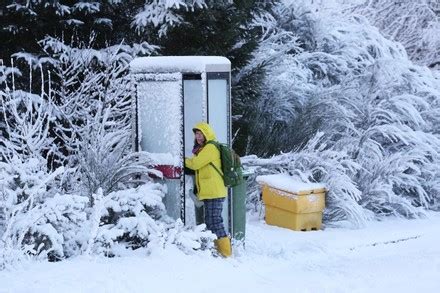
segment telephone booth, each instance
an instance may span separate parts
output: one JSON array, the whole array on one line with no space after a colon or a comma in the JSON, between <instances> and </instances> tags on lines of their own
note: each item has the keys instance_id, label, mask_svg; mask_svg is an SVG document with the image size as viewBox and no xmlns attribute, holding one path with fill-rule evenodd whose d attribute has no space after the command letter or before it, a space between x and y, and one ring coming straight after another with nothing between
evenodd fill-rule
<instances>
[{"instance_id":1,"label":"telephone booth","mask_svg":"<svg viewBox=\"0 0 440 293\"><path fill-rule=\"evenodd\" d=\"M135 130L139 149L151 153L158 153L158 157L162 158L156 167L165 175L163 181L169 189L164 200L168 215L176 219L180 217L185 224L195 224L195 207L190 195L193 188L193 184L189 175L185 175L183 171L185 157L191 156L194 143L194 135L192 129L197 122L203 121L208 122L215 132L219 142L231 144L231 112L230 77L231 63L227 58L210 56L175 56L171 57L144 57L134 59L130 64L130 72L133 85L133 94L136 98L136 110L137 122ZM232 205L231 196L228 196L223 209L223 218L225 222L225 228L231 232L232 222Z\"/></svg>"}]
</instances>

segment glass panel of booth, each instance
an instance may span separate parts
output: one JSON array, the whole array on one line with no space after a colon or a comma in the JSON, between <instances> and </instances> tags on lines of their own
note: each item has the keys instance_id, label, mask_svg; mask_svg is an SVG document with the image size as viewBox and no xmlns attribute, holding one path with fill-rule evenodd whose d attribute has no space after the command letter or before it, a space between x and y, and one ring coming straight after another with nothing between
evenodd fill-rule
<instances>
[{"instance_id":1,"label":"glass panel of booth","mask_svg":"<svg viewBox=\"0 0 440 293\"><path fill-rule=\"evenodd\" d=\"M185 157L191 157L194 144L194 135L192 130L195 124L204 120L203 113L203 99L204 97L203 92L202 79L200 74L183 74L184 116L184 153ZM184 220L186 225L196 225L196 213L203 213L203 210L196 209L192 199L194 183L194 179L192 175L185 175L185 218ZM202 220L203 218L198 220Z\"/></svg>"},{"instance_id":2,"label":"glass panel of booth","mask_svg":"<svg viewBox=\"0 0 440 293\"><path fill-rule=\"evenodd\" d=\"M208 122L215 132L217 136L217 140L222 143L230 144L230 98L229 75L228 71L219 73L209 72L207 74L208 118ZM230 216L232 207L231 206L231 199L229 195L224 203L222 215L225 226L231 231L232 223L231 224L232 219Z\"/></svg>"},{"instance_id":3,"label":"glass panel of booth","mask_svg":"<svg viewBox=\"0 0 440 293\"><path fill-rule=\"evenodd\" d=\"M203 121L203 106L202 102L203 96L203 90L201 76L200 74L196 74L192 75L184 75L183 78L184 111L184 139L185 143L184 148L184 153L186 157L192 156L192 151L194 144L194 135L192 129L196 123Z\"/></svg>"}]
</instances>

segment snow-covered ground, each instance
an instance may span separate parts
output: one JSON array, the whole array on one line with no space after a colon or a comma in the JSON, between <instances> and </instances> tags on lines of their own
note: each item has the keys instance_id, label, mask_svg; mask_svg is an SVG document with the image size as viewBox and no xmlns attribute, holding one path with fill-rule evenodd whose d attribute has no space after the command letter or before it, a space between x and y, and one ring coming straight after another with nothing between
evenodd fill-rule
<instances>
[{"instance_id":1,"label":"snow-covered ground","mask_svg":"<svg viewBox=\"0 0 440 293\"><path fill-rule=\"evenodd\" d=\"M212 257L204 254L186 255L176 249L157 251L148 257L142 254L110 259L106 258L82 257L55 263L35 262L23 264L15 268L0 272L0 292L192 292L242 292L425 292L440 292L440 214L432 212L427 219L412 220L396 219L370 223L366 228L354 230L340 226L313 232L297 232L270 226L258 220L248 220L246 249L235 251L235 258L225 259Z\"/></svg>"}]
</instances>

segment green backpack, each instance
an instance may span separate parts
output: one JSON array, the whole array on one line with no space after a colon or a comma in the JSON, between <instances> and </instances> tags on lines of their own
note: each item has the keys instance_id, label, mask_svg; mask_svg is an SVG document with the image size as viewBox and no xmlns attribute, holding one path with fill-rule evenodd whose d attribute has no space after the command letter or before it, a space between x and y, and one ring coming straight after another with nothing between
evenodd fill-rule
<instances>
[{"instance_id":1,"label":"green backpack","mask_svg":"<svg viewBox=\"0 0 440 293\"><path fill-rule=\"evenodd\" d=\"M242 167L241 163L240 158L228 145L220 143L216 141L209 141L206 143L210 143L216 146L220 153L222 170L220 170L211 162L210 164L219 174L223 179L225 187L233 187L240 184L244 181L243 176Z\"/></svg>"}]
</instances>

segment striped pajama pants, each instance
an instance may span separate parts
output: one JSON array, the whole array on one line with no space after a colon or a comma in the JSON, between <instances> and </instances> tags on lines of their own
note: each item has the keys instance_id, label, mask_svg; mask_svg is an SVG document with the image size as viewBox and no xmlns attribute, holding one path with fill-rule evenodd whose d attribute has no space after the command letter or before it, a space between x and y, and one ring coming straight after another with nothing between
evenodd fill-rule
<instances>
[{"instance_id":1,"label":"striped pajama pants","mask_svg":"<svg viewBox=\"0 0 440 293\"><path fill-rule=\"evenodd\" d=\"M208 199L204 200L204 217L207 228L209 230L216 234L218 239L227 236L224 226L222 217L222 213L223 203L226 198L218 198L214 199Z\"/></svg>"}]
</instances>

